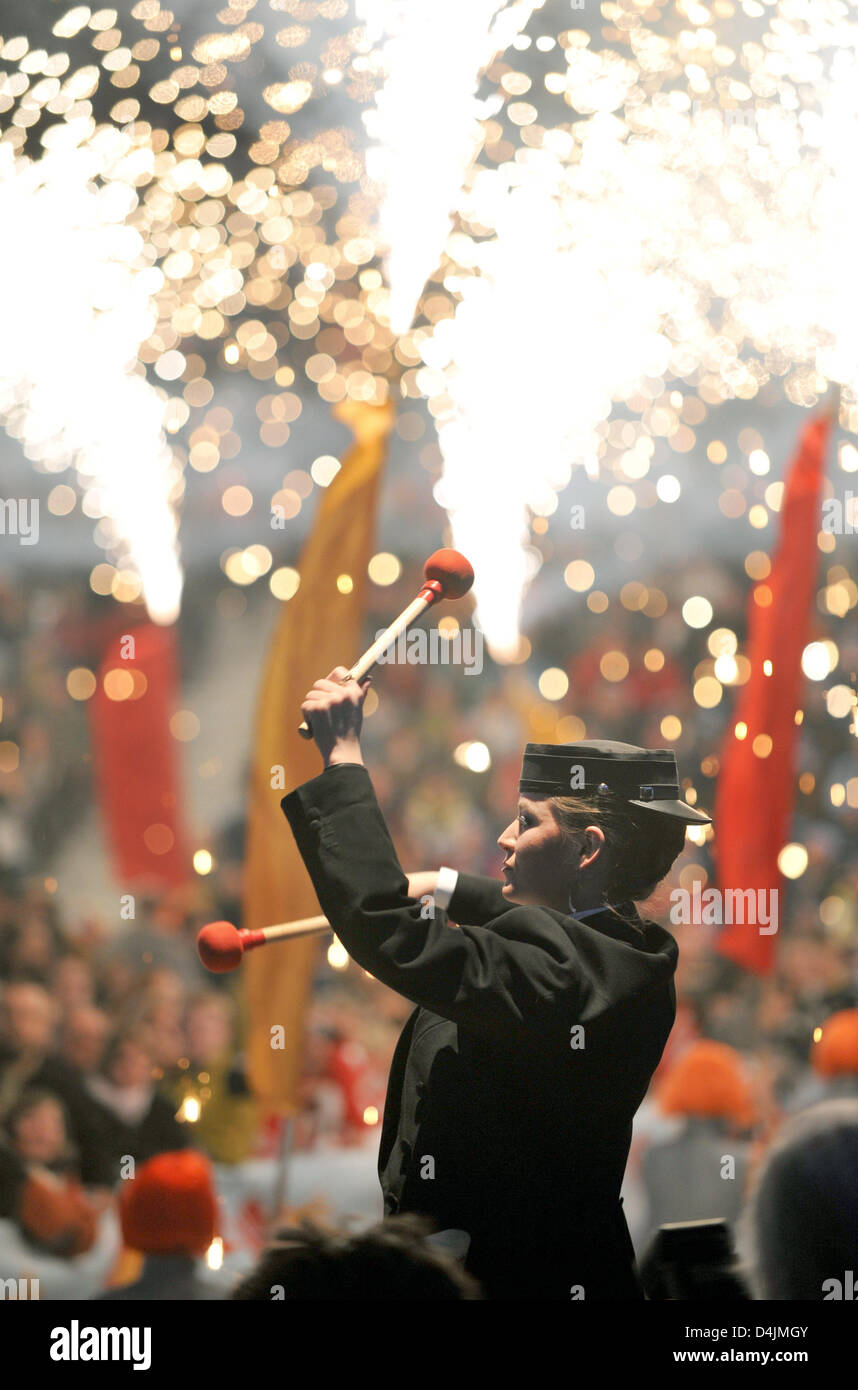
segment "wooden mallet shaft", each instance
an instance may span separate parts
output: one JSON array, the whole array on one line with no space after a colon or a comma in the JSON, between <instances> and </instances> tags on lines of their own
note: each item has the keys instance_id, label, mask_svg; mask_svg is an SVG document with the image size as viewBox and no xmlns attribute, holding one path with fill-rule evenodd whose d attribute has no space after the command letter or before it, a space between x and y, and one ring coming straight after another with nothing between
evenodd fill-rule
<instances>
[{"instance_id":1,"label":"wooden mallet shaft","mask_svg":"<svg viewBox=\"0 0 858 1390\"><path fill-rule=\"evenodd\" d=\"M456 599L463 596L472 587L474 576L472 566L461 553L447 547L434 552L425 562L423 586L415 598L351 667L340 683L345 683L352 679L360 680L407 626L423 613L428 607L442 599ZM312 731L305 720L299 727L299 733L305 739L312 739Z\"/></svg>"},{"instance_id":2,"label":"wooden mallet shaft","mask_svg":"<svg viewBox=\"0 0 858 1390\"><path fill-rule=\"evenodd\" d=\"M254 931L246 930L247 937L253 939L245 943L244 950L252 949L256 946L279 940L306 935L321 934L332 929L329 920L321 914L284 923L276 924Z\"/></svg>"},{"instance_id":3,"label":"wooden mallet shaft","mask_svg":"<svg viewBox=\"0 0 858 1390\"><path fill-rule=\"evenodd\" d=\"M352 679L359 680L365 675L403 630L419 616L440 597L440 584L433 582L439 593L433 593L427 584L408 606L367 650L341 679L339 683L345 683ZM312 739L312 731L305 720L299 727L298 732L305 739Z\"/></svg>"}]
</instances>

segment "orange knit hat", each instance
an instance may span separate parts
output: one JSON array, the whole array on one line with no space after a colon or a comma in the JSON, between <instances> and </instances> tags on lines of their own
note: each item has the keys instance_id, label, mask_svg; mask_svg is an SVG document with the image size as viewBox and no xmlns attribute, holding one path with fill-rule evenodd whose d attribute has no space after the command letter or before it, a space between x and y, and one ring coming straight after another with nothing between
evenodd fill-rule
<instances>
[{"instance_id":1,"label":"orange knit hat","mask_svg":"<svg viewBox=\"0 0 858 1390\"><path fill-rule=\"evenodd\" d=\"M209 1247L215 1235L217 1204L211 1165L206 1157L192 1149L160 1154L143 1164L135 1178L124 1186L120 1196L120 1218L125 1245L144 1253L200 1255Z\"/></svg>"},{"instance_id":2,"label":"orange knit hat","mask_svg":"<svg viewBox=\"0 0 858 1390\"><path fill-rule=\"evenodd\" d=\"M669 1114L722 1117L744 1127L752 1123L754 1112L751 1089L737 1052L725 1044L708 1040L699 1040L691 1044L679 1058L665 1079L659 1091L659 1100L662 1110Z\"/></svg>"},{"instance_id":3,"label":"orange knit hat","mask_svg":"<svg viewBox=\"0 0 858 1390\"><path fill-rule=\"evenodd\" d=\"M814 1069L820 1076L829 1077L845 1074L858 1074L858 1009L849 1009L836 1012L823 1023L819 1040L813 1043L811 1051L811 1062Z\"/></svg>"}]
</instances>

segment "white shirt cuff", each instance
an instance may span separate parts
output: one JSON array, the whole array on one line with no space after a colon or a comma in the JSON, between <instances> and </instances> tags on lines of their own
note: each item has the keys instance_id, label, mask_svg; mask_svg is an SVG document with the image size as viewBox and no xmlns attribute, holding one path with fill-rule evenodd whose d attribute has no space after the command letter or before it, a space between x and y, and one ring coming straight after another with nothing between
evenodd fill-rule
<instances>
[{"instance_id":1,"label":"white shirt cuff","mask_svg":"<svg viewBox=\"0 0 858 1390\"><path fill-rule=\"evenodd\" d=\"M458 871L447 867L441 867L438 872L437 882L433 896L436 906L443 910L447 909L456 886L458 877Z\"/></svg>"}]
</instances>

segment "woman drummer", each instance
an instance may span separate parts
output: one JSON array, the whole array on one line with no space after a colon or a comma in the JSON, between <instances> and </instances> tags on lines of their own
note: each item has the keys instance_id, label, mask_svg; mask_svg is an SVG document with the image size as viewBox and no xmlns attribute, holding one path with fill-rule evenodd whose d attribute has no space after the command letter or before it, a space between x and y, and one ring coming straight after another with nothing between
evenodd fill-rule
<instances>
[{"instance_id":1,"label":"woman drummer","mask_svg":"<svg viewBox=\"0 0 858 1390\"><path fill-rule=\"evenodd\" d=\"M684 847L686 824L710 821L681 798L674 752L592 740L568 745L527 744L515 817L499 837L505 881L448 870L404 875L362 758L359 733L367 681L339 683L348 671L339 666L310 690L302 707L322 756L325 770L283 798L282 805L324 911L354 961L416 1005L401 1034L391 1066L379 1153L379 1171L386 1213L423 1212L438 1226L440 1241L458 1248L489 1299L621 1299L642 1297L619 1195L636 1114L674 1022L677 943L664 929L640 917L634 903L648 897Z\"/></svg>"}]
</instances>

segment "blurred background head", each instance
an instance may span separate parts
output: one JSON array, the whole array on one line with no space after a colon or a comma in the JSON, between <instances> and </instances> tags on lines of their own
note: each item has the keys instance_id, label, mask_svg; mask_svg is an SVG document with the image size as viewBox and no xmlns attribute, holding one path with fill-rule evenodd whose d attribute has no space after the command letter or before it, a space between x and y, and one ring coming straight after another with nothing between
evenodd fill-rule
<instances>
[{"instance_id":1,"label":"blurred background head","mask_svg":"<svg viewBox=\"0 0 858 1390\"><path fill-rule=\"evenodd\" d=\"M812 1066L818 1075L826 1079L845 1078L858 1083L858 1008L838 1011L826 1020L815 1037L811 1053Z\"/></svg>"},{"instance_id":2,"label":"blurred background head","mask_svg":"<svg viewBox=\"0 0 858 1390\"><path fill-rule=\"evenodd\" d=\"M60 956L54 963L50 973L50 988L53 996L64 1013L74 1008L93 1004L95 1000L95 979L92 963L81 954L75 953L68 953Z\"/></svg>"},{"instance_id":3,"label":"blurred background head","mask_svg":"<svg viewBox=\"0 0 858 1390\"><path fill-rule=\"evenodd\" d=\"M57 1008L46 988L38 983L26 981L12 981L4 987L0 1001L0 1044L16 1054L47 1054L53 1046L57 1017Z\"/></svg>"},{"instance_id":4,"label":"blurred background head","mask_svg":"<svg viewBox=\"0 0 858 1390\"><path fill-rule=\"evenodd\" d=\"M198 1063L213 1062L222 1058L228 1053L233 1041L233 1028L234 1008L230 997L210 991L195 996L189 1002L186 1014L186 1034L188 1051L192 1059Z\"/></svg>"},{"instance_id":5,"label":"blurred background head","mask_svg":"<svg viewBox=\"0 0 858 1390\"><path fill-rule=\"evenodd\" d=\"M50 1167L69 1157L69 1139L64 1109L57 1097L46 1091L34 1089L25 1092L6 1114L4 1126L11 1147L23 1164Z\"/></svg>"},{"instance_id":6,"label":"blurred background head","mask_svg":"<svg viewBox=\"0 0 858 1390\"><path fill-rule=\"evenodd\" d=\"M758 1171L744 1223L743 1244L757 1298L771 1300L822 1300L831 1295L833 1279L843 1284L849 1271L858 1275L858 1098L826 1101L793 1117L785 1124L767 1152Z\"/></svg>"},{"instance_id":7,"label":"blurred background head","mask_svg":"<svg viewBox=\"0 0 858 1390\"><path fill-rule=\"evenodd\" d=\"M86 1075L98 1071L107 1045L111 1027L109 1016L102 1010L91 1005L79 1005L68 1012L62 1026L60 1036L60 1049L64 1059L80 1073Z\"/></svg>"},{"instance_id":8,"label":"blurred background head","mask_svg":"<svg viewBox=\"0 0 858 1390\"><path fill-rule=\"evenodd\" d=\"M152 1056L146 1044L143 1032L139 1029L132 1032L120 1032L112 1038L107 1047L102 1062L102 1074L106 1080L119 1089L142 1088L152 1083Z\"/></svg>"},{"instance_id":9,"label":"blurred background head","mask_svg":"<svg viewBox=\"0 0 858 1390\"><path fill-rule=\"evenodd\" d=\"M720 1120L728 1127L745 1128L752 1123L754 1116L751 1086L739 1054L726 1044L707 1040L699 1040L692 1043L677 1060L659 1087L658 1096L660 1107L665 1114L680 1117Z\"/></svg>"},{"instance_id":10,"label":"blurred background head","mask_svg":"<svg viewBox=\"0 0 858 1390\"><path fill-rule=\"evenodd\" d=\"M200 1153L190 1149L160 1154L141 1165L135 1177L120 1187L120 1214L123 1237L127 1246L144 1254L200 1256L209 1248L216 1233L217 1202L212 1164Z\"/></svg>"}]
</instances>

